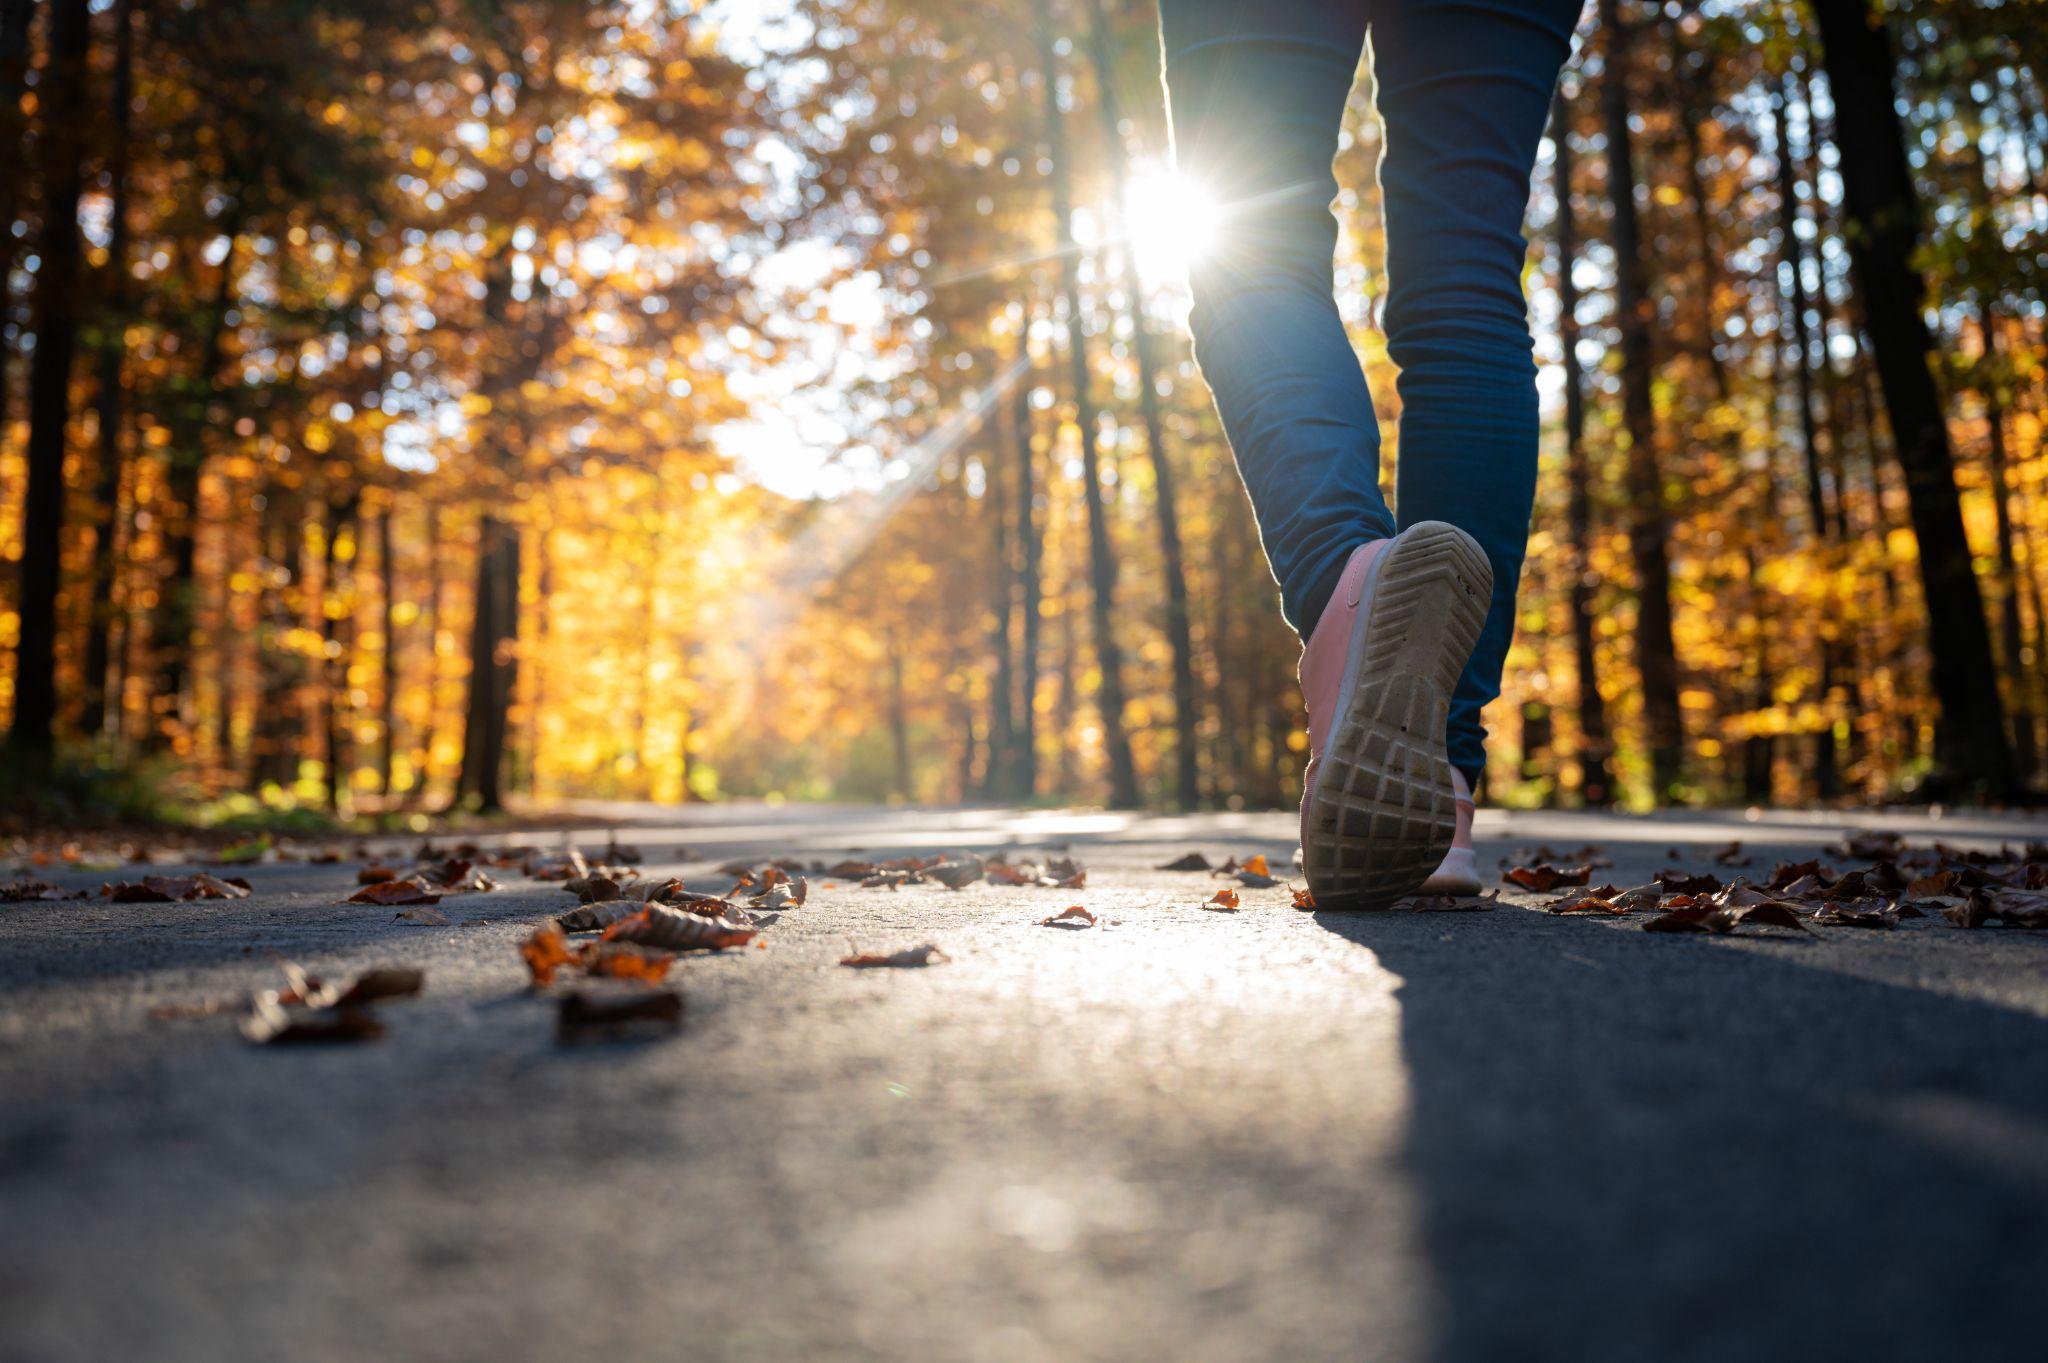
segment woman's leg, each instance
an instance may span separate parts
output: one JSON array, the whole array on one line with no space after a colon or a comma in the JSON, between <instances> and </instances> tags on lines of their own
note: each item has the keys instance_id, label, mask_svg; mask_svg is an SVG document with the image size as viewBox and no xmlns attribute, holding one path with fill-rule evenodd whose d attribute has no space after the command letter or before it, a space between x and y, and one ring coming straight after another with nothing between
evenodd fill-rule
<instances>
[{"instance_id":1,"label":"woman's leg","mask_svg":"<svg viewBox=\"0 0 2048 1363\"><path fill-rule=\"evenodd\" d=\"M1481 708L1499 694L1502 664L1510 641L1536 477L1539 415L1531 339L1520 279L1527 248L1522 232L1531 174L1557 75L1568 55L1581 0L1374 0L1371 27L1378 105L1387 132L1380 174L1387 223L1388 289L1384 323L1401 399L1397 502L1401 527L1432 519L1452 523L1477 539L1492 567L1492 600L1486 622L1452 697L1448 726L1450 760L1475 787L1484 761Z\"/></svg>"},{"instance_id":2,"label":"woman's leg","mask_svg":"<svg viewBox=\"0 0 2048 1363\"><path fill-rule=\"evenodd\" d=\"M1379 437L1369 390L1334 302L1333 258L1338 228L1329 206L1338 189L1331 164L1367 28L1364 0L1161 0L1162 43L1177 164L1228 206L1217 247L1191 270L1194 346L1245 482L1288 621L1307 639L1354 548L1395 533L1393 518L1379 489Z\"/></svg>"}]
</instances>

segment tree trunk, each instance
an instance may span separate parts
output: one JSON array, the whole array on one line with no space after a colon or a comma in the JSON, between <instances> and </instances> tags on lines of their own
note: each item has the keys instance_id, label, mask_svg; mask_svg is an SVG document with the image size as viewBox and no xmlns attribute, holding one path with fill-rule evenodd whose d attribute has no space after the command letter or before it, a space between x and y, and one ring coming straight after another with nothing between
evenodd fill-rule
<instances>
[{"instance_id":1,"label":"tree trunk","mask_svg":"<svg viewBox=\"0 0 2048 1363\"><path fill-rule=\"evenodd\" d=\"M906 801L910 798L911 781L908 722L904 672L904 646L899 632L892 629L887 639L888 661L888 715L892 746L892 769L891 792L895 798Z\"/></svg>"},{"instance_id":2,"label":"tree trunk","mask_svg":"<svg viewBox=\"0 0 2048 1363\"><path fill-rule=\"evenodd\" d=\"M111 94L106 107L107 173L109 180L109 239L102 313L97 340L98 371L96 400L99 465L95 493L96 518L83 672L85 699L80 718L81 731L89 738L99 735L106 726L117 556L122 520L120 502L125 460L123 452L125 334L129 318L128 229L128 189L133 91L133 24L131 0L116 0L112 10L115 44Z\"/></svg>"},{"instance_id":3,"label":"tree trunk","mask_svg":"<svg viewBox=\"0 0 2048 1363\"><path fill-rule=\"evenodd\" d=\"M1577 681L1576 713L1583 738L1580 794L1584 805L1606 808L1613 801L1612 746L1597 670L1595 580L1592 558L1593 523L1590 468L1584 440L1585 416L1584 381L1577 350L1581 332L1577 317L1579 294L1572 272L1579 248L1572 182L1575 159L1571 144L1571 104L1560 85L1553 102L1554 190L1557 207L1555 227L1560 342L1564 389L1568 525L1572 554L1569 608L1572 622Z\"/></svg>"},{"instance_id":4,"label":"tree trunk","mask_svg":"<svg viewBox=\"0 0 2048 1363\"><path fill-rule=\"evenodd\" d=\"M1030 801L1035 795L1037 786L1037 702L1042 614L1042 544L1035 473L1034 424L1031 403L1035 370L1028 367L1011 397L1010 416L1016 459L1017 516L1020 625L1019 677L1015 753L1005 792L1008 798ZM1029 360L1031 314L1027 309L1019 339L1019 357Z\"/></svg>"},{"instance_id":5,"label":"tree trunk","mask_svg":"<svg viewBox=\"0 0 2048 1363\"><path fill-rule=\"evenodd\" d=\"M36 343L30 375L26 490L24 495L15 703L9 746L30 768L47 764L53 752L56 703L55 650L65 494L64 464L71 407L70 387L79 311L78 280L82 250L77 211L82 188L90 19L89 0L53 0L47 63L37 89L42 114L38 148L43 187L43 226L32 313Z\"/></svg>"},{"instance_id":6,"label":"tree trunk","mask_svg":"<svg viewBox=\"0 0 2048 1363\"><path fill-rule=\"evenodd\" d=\"M232 206L218 229L227 241L213 300L205 315L205 338L191 393L173 405L167 420L171 431L163 513L168 527L166 554L170 561L168 580L162 585L152 633L158 671L157 694L152 703L160 723L151 726L150 742L160 744L183 719L183 696L189 674L197 603L196 557L199 503L206 452L206 432L224 358L227 313L233 305L240 224L240 207Z\"/></svg>"},{"instance_id":7,"label":"tree trunk","mask_svg":"<svg viewBox=\"0 0 2048 1363\"><path fill-rule=\"evenodd\" d=\"M397 583L395 567L393 525L395 510L388 499L377 516L380 572L381 685L379 699L379 789L387 798L392 792L395 754L396 700L399 684L399 674L395 616Z\"/></svg>"},{"instance_id":8,"label":"tree trunk","mask_svg":"<svg viewBox=\"0 0 2048 1363\"><path fill-rule=\"evenodd\" d=\"M1833 102L1851 258L1867 313L1878 374L1904 477L1929 619L1928 644L1938 705L1936 789L2001 797L2013 789L2011 758L1983 601L1964 528L1943 406L1929 362L1932 344L1922 311L1926 285L1912 259L1921 231L1920 207L1904 151L1903 128L1895 103L1891 46L1881 8L1866 0L1813 0Z\"/></svg>"},{"instance_id":9,"label":"tree trunk","mask_svg":"<svg viewBox=\"0 0 2048 1363\"><path fill-rule=\"evenodd\" d=\"M1157 525L1166 593L1166 630L1172 661L1175 728L1175 805L1184 810L1194 808L1198 793L1197 704L1189 596L1176 492L1176 476L1165 436L1159 391L1158 337L1151 327L1146 305L1147 282L1134 246L1127 241L1121 255L1126 267L1126 311L1131 331L1139 391L1140 415L1155 485ZM1115 202L1120 212L1127 201L1129 161L1122 133L1112 45L1102 0L1089 0L1092 60L1097 82L1096 105L1107 147Z\"/></svg>"},{"instance_id":10,"label":"tree trunk","mask_svg":"<svg viewBox=\"0 0 2048 1363\"><path fill-rule=\"evenodd\" d=\"M354 642L354 585L357 572L351 567L346 585L342 584L340 546L344 536L353 536L359 513L360 492L350 491L339 505L330 504L327 517L321 589L324 656L321 671L321 704L326 801L329 811L341 812L342 796L349 783L346 768L351 764L352 730L348 679L350 656ZM359 565L359 551L351 556L351 563Z\"/></svg>"},{"instance_id":11,"label":"tree trunk","mask_svg":"<svg viewBox=\"0 0 2048 1363\"><path fill-rule=\"evenodd\" d=\"M1138 803L1135 769L1125 718L1125 693L1115 607L1117 570L1100 479L1098 415L1092 396L1091 370L1072 222L1073 202L1063 114L1059 106L1057 64L1049 17L1050 0L1041 0L1038 29L1045 127L1050 156L1053 206L1058 237L1060 286L1067 310L1068 349L1082 452L1082 478L1088 530L1093 639L1099 675L1097 705L1109 771L1109 806L1129 809Z\"/></svg>"},{"instance_id":12,"label":"tree trunk","mask_svg":"<svg viewBox=\"0 0 2048 1363\"><path fill-rule=\"evenodd\" d=\"M1830 540L1828 492L1822 470L1813 368L1814 348L1809 321L1810 302L1804 276L1805 254L1797 229L1800 219L1796 171L1790 148L1790 80L1788 76L1778 97L1766 102L1775 148L1781 264L1788 277L1793 375L1813 549L1825 567L1832 569L1837 554ZM1818 690L1824 725L1814 736L1814 789L1820 800L1832 800L1840 794L1840 773L1833 720L1838 647L1831 618L1816 623L1819 658Z\"/></svg>"},{"instance_id":13,"label":"tree trunk","mask_svg":"<svg viewBox=\"0 0 2048 1363\"><path fill-rule=\"evenodd\" d=\"M1987 376L1979 382L1987 430L1986 458L1989 489L1993 501L2000 583L2000 642L2013 703L2014 758L2020 782L2030 781L2037 770L2038 758L2031 703L2035 669L2028 664L2021 619L2021 571L2017 562L2014 521L2011 512L2004 409L1999 372L2001 357L1996 315L1987 293L1980 292L1978 318L1983 341L1982 363Z\"/></svg>"},{"instance_id":14,"label":"tree trunk","mask_svg":"<svg viewBox=\"0 0 2048 1363\"><path fill-rule=\"evenodd\" d=\"M516 642L516 600L519 576L519 547L517 531L486 513L479 524L477 566L470 648L470 670L462 755L454 801L474 798L479 811L494 812L503 809L503 780L509 721L510 699L515 679L512 645Z\"/></svg>"},{"instance_id":15,"label":"tree trunk","mask_svg":"<svg viewBox=\"0 0 2048 1363\"><path fill-rule=\"evenodd\" d=\"M30 30L36 0L0 0L0 155L12 166L26 165L25 120L22 115L22 99L30 57ZM11 283L20 242L13 230L22 206L22 192L28 178L24 174L0 174L0 317L11 314ZM0 434L9 429L12 386L9 373L12 352L0 327Z\"/></svg>"},{"instance_id":16,"label":"tree trunk","mask_svg":"<svg viewBox=\"0 0 2048 1363\"><path fill-rule=\"evenodd\" d=\"M1001 799L1015 758L1014 694L1015 674L1012 640L1016 572L1012 559L1004 463L1016 459L1014 432L1010 430L1004 410L993 410L988 420L989 448L985 507L990 526L994 570L991 583L993 603L990 643L994 661L989 700L988 753L980 792L984 798Z\"/></svg>"},{"instance_id":17,"label":"tree trunk","mask_svg":"<svg viewBox=\"0 0 2048 1363\"><path fill-rule=\"evenodd\" d=\"M417 794L425 791L432 775L432 758L439 734L441 675L439 637L444 611L444 576L439 514L431 504L425 507L425 533L428 558L428 583L426 616L421 634L426 643L426 670L424 720L416 739L412 790Z\"/></svg>"},{"instance_id":18,"label":"tree trunk","mask_svg":"<svg viewBox=\"0 0 2048 1363\"><path fill-rule=\"evenodd\" d=\"M1619 18L1619 0L1600 0L1600 18L1608 40L1602 95L1612 207L1612 245L1616 258L1616 324L1619 332L1624 426L1627 434L1631 550L1637 577L1638 610L1636 638L1646 744L1650 752L1655 799L1668 800L1683 776L1683 734L1673 629L1669 548L1671 525L1657 452L1652 386L1651 329L1654 319L1638 225L1627 77L1632 64L1633 30Z\"/></svg>"}]
</instances>

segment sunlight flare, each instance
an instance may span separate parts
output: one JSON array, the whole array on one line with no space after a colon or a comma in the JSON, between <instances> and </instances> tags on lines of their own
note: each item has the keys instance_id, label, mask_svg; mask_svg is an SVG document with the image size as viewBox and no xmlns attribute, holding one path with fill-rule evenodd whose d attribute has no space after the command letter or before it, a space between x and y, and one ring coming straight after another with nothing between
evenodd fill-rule
<instances>
[{"instance_id":1,"label":"sunlight flare","mask_svg":"<svg viewBox=\"0 0 2048 1363\"><path fill-rule=\"evenodd\" d=\"M1134 177L1126 192L1125 217L1130 248L1139 268L1149 275L1180 275L1204 258L1217 245L1222 211L1221 203L1205 185L1176 171L1162 169Z\"/></svg>"}]
</instances>

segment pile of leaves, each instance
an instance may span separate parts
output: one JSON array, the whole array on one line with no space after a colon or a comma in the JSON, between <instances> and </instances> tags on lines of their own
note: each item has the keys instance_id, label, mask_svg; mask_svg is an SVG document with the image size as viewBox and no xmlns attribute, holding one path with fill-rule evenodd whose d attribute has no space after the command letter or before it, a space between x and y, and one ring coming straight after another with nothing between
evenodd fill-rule
<instances>
[{"instance_id":1,"label":"pile of leaves","mask_svg":"<svg viewBox=\"0 0 2048 1363\"><path fill-rule=\"evenodd\" d=\"M1665 869L1650 883L1623 890L1609 884L1590 889L1590 867L1563 870L1547 864L1510 868L1503 876L1509 883L1540 892L1570 886L1545 908L1560 915L1615 916L1646 913L1643 930L1662 933L1730 933L1745 925L1805 931L1813 927L1894 928L1907 919L1939 917L1958 927L2048 928L2048 844L1990 854L1941 846L1909 852L1892 835L1869 835L1833 850L1870 862L1867 867L1839 872L1818 860L1779 863L1757 884L1740 875L1725 882L1713 873ZM1733 845L1716 859L1730 865L1737 860L1740 845Z\"/></svg>"}]
</instances>

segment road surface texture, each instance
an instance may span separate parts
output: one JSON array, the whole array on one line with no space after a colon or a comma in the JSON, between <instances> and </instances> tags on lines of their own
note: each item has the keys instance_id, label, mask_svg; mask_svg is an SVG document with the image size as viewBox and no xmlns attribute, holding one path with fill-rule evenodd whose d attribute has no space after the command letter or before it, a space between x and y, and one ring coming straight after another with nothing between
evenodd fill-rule
<instances>
[{"instance_id":1,"label":"road surface texture","mask_svg":"<svg viewBox=\"0 0 2048 1363\"><path fill-rule=\"evenodd\" d=\"M532 881L442 902L449 928L394 923L392 909L345 904L357 864L252 866L249 900L184 904L0 904L0 1357L9 1362L425 1359L1448 1360L2039 1360L2048 1355L2048 933L1909 922L1894 930L1663 937L1630 920L1555 918L1514 893L1489 912L1338 914L1296 911L1285 889L1247 890L1236 914L1198 908L1223 881L1150 869L1185 851L1291 860L1288 817L747 807L688 813L597 809L661 871L717 891L728 858L1065 847L1089 867L1086 890L823 886L748 949L678 961L684 1030L660 1042L558 1047L552 999L528 992L516 942L573 898ZM1741 838L1758 871L1841 840L1834 816L1601 817L1482 814L1482 865L1529 844L1605 847L1622 886ZM349 1047L253 1047L228 1015L162 1021L150 1011L275 985L280 955L333 978L379 963L424 966L424 996L384 1007L385 1038ZM1863 816L1852 823L1970 847L2048 836L2039 818ZM846 970L842 954L934 942L951 960L923 970ZM1035 925L1073 902L1106 920L1079 932ZM131 873L43 872L70 887ZM574 837L601 852L604 822ZM558 847L556 832L506 841Z\"/></svg>"}]
</instances>

